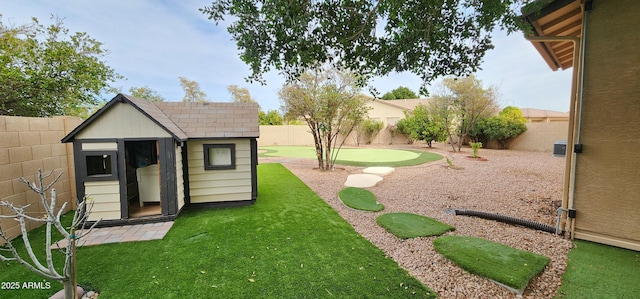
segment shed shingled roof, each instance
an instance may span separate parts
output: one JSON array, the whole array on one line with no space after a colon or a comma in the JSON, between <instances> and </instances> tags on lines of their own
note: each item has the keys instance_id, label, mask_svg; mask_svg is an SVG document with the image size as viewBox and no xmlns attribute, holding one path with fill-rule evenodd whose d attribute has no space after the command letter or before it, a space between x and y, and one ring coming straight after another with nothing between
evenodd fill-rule
<instances>
[{"instance_id":1,"label":"shed shingled roof","mask_svg":"<svg viewBox=\"0 0 640 299\"><path fill-rule=\"evenodd\" d=\"M250 103L235 103L201 102L197 103L177 102L156 102L155 105L171 120L190 138L209 138L232 137L259 137L258 105Z\"/></svg>"},{"instance_id":2,"label":"shed shingled roof","mask_svg":"<svg viewBox=\"0 0 640 299\"><path fill-rule=\"evenodd\" d=\"M182 141L192 138L225 138L244 137L255 138L259 137L258 105L250 103L232 103L228 102L222 103L207 102L201 103L169 102L153 102L123 94L119 94L108 103L63 138L61 142L70 142L76 134L106 111L117 102L127 102L169 133L177 140Z\"/></svg>"}]
</instances>

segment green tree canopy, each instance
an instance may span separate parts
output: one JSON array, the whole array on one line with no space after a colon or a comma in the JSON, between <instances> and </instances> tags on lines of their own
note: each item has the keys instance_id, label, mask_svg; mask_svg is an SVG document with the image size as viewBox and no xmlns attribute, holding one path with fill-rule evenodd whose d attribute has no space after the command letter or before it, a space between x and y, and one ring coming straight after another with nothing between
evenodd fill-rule
<instances>
[{"instance_id":1,"label":"green tree canopy","mask_svg":"<svg viewBox=\"0 0 640 299\"><path fill-rule=\"evenodd\" d=\"M259 114L259 124L262 125L282 125L283 123L283 119L281 115L275 110L270 110L266 113L260 109Z\"/></svg>"},{"instance_id":2,"label":"green tree canopy","mask_svg":"<svg viewBox=\"0 0 640 299\"><path fill-rule=\"evenodd\" d=\"M178 77L180 84L183 89L185 93L182 100L184 102L208 102L206 93L201 90L198 82L190 80L184 77Z\"/></svg>"},{"instance_id":3,"label":"green tree canopy","mask_svg":"<svg viewBox=\"0 0 640 299\"><path fill-rule=\"evenodd\" d=\"M486 118L496 113L498 109L497 100L497 90L492 87L486 89L482 87L482 82L474 76L472 75L465 77L448 77L442 80L442 91L435 95L432 104L432 113L437 121L440 122L449 137L453 150L459 152L463 144L469 136L470 131L481 119Z\"/></svg>"},{"instance_id":4,"label":"green tree canopy","mask_svg":"<svg viewBox=\"0 0 640 299\"><path fill-rule=\"evenodd\" d=\"M527 122L519 108L510 106L506 106L497 116L493 116L480 120L474 127L469 134L472 139L485 143L490 140L494 140L497 141L501 149L506 149L513 139L527 130L525 123Z\"/></svg>"},{"instance_id":5,"label":"green tree canopy","mask_svg":"<svg viewBox=\"0 0 640 299\"><path fill-rule=\"evenodd\" d=\"M433 0L411 1L379 1L374 0L332 1L248 0L243 1L215 0L200 10L217 24L230 18L227 29L236 43L242 60L249 65L252 72L248 79L264 82L262 75L272 69L278 70L291 80L310 68L328 63L339 69L349 69L366 76L408 71L418 75L426 82L443 75L463 76L476 72L486 51L492 48L491 32L497 25L512 31L524 26L519 16L519 6L534 0Z\"/></svg>"},{"instance_id":6,"label":"green tree canopy","mask_svg":"<svg viewBox=\"0 0 640 299\"><path fill-rule=\"evenodd\" d=\"M302 118L307 123L313 136L319 169L325 171L332 170L340 147L344 142L344 138L338 144L338 134L343 133L346 137L361 122L366 118L368 109L366 105L366 98L360 94L360 88L356 85L357 77L350 72L340 71L332 68L322 69L318 68L302 74L298 81L286 83L279 92L279 96L282 101L285 115Z\"/></svg>"},{"instance_id":7,"label":"green tree canopy","mask_svg":"<svg viewBox=\"0 0 640 299\"><path fill-rule=\"evenodd\" d=\"M415 108L411 114L405 112L405 118L401 119L397 124L398 131L403 134L407 135L410 140L424 140L430 148L433 141L445 141L447 136L443 125L436 121L432 120L427 106L421 104L415 107Z\"/></svg>"},{"instance_id":8,"label":"green tree canopy","mask_svg":"<svg viewBox=\"0 0 640 299\"><path fill-rule=\"evenodd\" d=\"M148 100L154 102L161 102L165 101L165 98L163 97L154 90L147 86L138 87L132 86L129 90L130 95L134 97Z\"/></svg>"},{"instance_id":9,"label":"green tree canopy","mask_svg":"<svg viewBox=\"0 0 640 299\"><path fill-rule=\"evenodd\" d=\"M110 89L109 84L122 77L106 64L104 58L108 53L101 43L83 32L69 33L68 29L64 27L61 19L52 17L53 24L44 27L36 18L32 18L32 23L15 27L9 26L3 23L0 14L0 115L43 117L58 115L74 115L78 116L86 114L87 110L98 105L102 93Z\"/></svg>"},{"instance_id":10,"label":"green tree canopy","mask_svg":"<svg viewBox=\"0 0 640 299\"><path fill-rule=\"evenodd\" d=\"M418 98L418 95L410 89L406 87L401 86L397 88L386 93L382 96L382 99L387 100L408 99L413 99Z\"/></svg>"}]
</instances>

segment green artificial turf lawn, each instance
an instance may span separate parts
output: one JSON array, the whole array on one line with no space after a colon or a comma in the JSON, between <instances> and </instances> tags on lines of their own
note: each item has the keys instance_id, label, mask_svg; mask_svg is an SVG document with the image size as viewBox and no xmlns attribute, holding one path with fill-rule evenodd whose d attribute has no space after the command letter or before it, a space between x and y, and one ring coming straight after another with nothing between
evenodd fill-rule
<instances>
[{"instance_id":1,"label":"green artificial turf lawn","mask_svg":"<svg viewBox=\"0 0 640 299\"><path fill-rule=\"evenodd\" d=\"M349 187L342 189L339 193L339 197L342 202L349 207L359 210L376 212L384 209L384 205L378 203L374 194L369 191L365 189L353 187Z\"/></svg>"},{"instance_id":2,"label":"green artificial turf lawn","mask_svg":"<svg viewBox=\"0 0 640 299\"><path fill-rule=\"evenodd\" d=\"M409 213L387 213L377 217L376 222L389 232L402 239L440 235L448 231L454 230L455 228L451 226L428 217Z\"/></svg>"},{"instance_id":3,"label":"green artificial turf lawn","mask_svg":"<svg viewBox=\"0 0 640 299\"><path fill-rule=\"evenodd\" d=\"M584 241L574 241L575 246L569 253L567 267L563 276L563 282L557 293L557 298L638 298L640 294L640 252Z\"/></svg>"},{"instance_id":4,"label":"green artificial turf lawn","mask_svg":"<svg viewBox=\"0 0 640 299\"><path fill-rule=\"evenodd\" d=\"M259 194L255 205L235 208L182 211L163 240L109 244L78 248L78 283L92 286L100 292L100 299L119 298L391 298L434 298L435 294L391 260L383 252L361 236L329 206L308 187L280 164L261 164L258 168ZM36 282L44 280L19 264L2 262L0 266L0 281ZM0 290L0 298L47 298L63 286L53 281L49 290ZM43 229L39 228L31 233L43 244Z\"/></svg>"},{"instance_id":5,"label":"green artificial turf lawn","mask_svg":"<svg viewBox=\"0 0 640 299\"><path fill-rule=\"evenodd\" d=\"M339 152L335 164L366 167L373 166L381 166L396 167L417 165L442 159L442 156L437 154L423 151L365 148L342 148ZM270 147L260 147L261 152L259 156L273 157L309 158L316 159L315 147L299 146L272 146Z\"/></svg>"},{"instance_id":6,"label":"green artificial turf lawn","mask_svg":"<svg viewBox=\"0 0 640 299\"><path fill-rule=\"evenodd\" d=\"M445 236L437 238L433 243L436 250L462 268L471 273L488 278L520 291L526 287L531 279L543 271L549 260L547 257L521 250L516 249L494 242L479 238L464 236Z\"/></svg>"}]
</instances>

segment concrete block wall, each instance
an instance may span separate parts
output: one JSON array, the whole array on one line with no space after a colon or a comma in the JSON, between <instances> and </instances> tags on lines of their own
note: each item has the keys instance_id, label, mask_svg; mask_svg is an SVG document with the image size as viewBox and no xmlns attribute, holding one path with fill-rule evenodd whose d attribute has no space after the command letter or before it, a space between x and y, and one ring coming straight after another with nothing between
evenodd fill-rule
<instances>
[{"instance_id":1,"label":"concrete block wall","mask_svg":"<svg viewBox=\"0 0 640 299\"><path fill-rule=\"evenodd\" d=\"M561 121L557 122L532 122L526 123L527 131L520 135L509 144L509 149L528 151L539 151L552 152L553 150L554 142L561 140L566 140L568 137L568 121Z\"/></svg>"},{"instance_id":2,"label":"concrete block wall","mask_svg":"<svg viewBox=\"0 0 640 299\"><path fill-rule=\"evenodd\" d=\"M18 179L24 178L32 182L36 180L36 175L39 168L46 172L53 170L55 175L61 172L63 173L59 181L54 185L57 195L57 207L60 208L64 202L68 202L66 210L73 208L73 200L76 195L75 190L72 146L68 144L63 144L60 140L81 122L81 118L69 117L37 118L5 116L0 116L0 200L9 202L16 206L30 205L26 210L28 215L38 218L45 213L39 196ZM21 235L19 224L15 220L0 218L0 226L6 234L14 238ZM30 230L43 224L42 223L28 221L26 227ZM11 211L5 207L0 207L0 215L12 215ZM53 176L45 179L45 183L51 182ZM0 240L0 246L4 242Z\"/></svg>"},{"instance_id":3,"label":"concrete block wall","mask_svg":"<svg viewBox=\"0 0 640 299\"><path fill-rule=\"evenodd\" d=\"M566 140L568 135L568 121L560 121L556 122L533 122L526 123L527 131L519 136L509 144L509 148L514 150L529 151L541 151L552 152L554 142L560 140ZM260 137L258 141L258 146L314 146L314 141L307 125L283 125L281 126L260 126ZM372 140L372 144L391 144L391 133L385 128ZM408 139L398 133L393 140L393 144L406 144ZM346 140L345 145L355 145L355 140L349 136ZM485 147L489 148L497 148L497 143L493 142ZM365 144L367 140L362 140L360 144Z\"/></svg>"}]
</instances>

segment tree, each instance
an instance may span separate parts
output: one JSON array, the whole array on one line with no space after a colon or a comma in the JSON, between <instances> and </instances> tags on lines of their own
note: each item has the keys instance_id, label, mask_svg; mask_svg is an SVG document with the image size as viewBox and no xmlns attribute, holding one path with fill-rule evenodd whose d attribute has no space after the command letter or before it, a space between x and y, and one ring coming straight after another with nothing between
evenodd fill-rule
<instances>
[{"instance_id":1,"label":"tree","mask_svg":"<svg viewBox=\"0 0 640 299\"><path fill-rule=\"evenodd\" d=\"M89 215L92 205L87 198L78 202L69 231L61 224L61 215L68 203L63 203L60 209L56 212L56 192L52 186L58 181L62 174L61 172L47 185L44 180L53 175L53 171L43 175L42 171L38 169L37 182L32 183L23 178L19 179L40 197L43 208L45 212L43 217L37 217L29 216L25 210L28 206L15 207L11 202L0 201L0 207L5 207L9 213L13 211L13 215L0 215L0 218L14 219L20 224L22 238L28 257L22 256L12 242L11 237L6 235L0 226L0 238L5 242L5 246L0 248L0 261L14 261L21 264L31 271L45 278L56 280L63 284L65 297L67 299L77 298L76 280L77 276L75 265L76 257L75 245L77 241L88 234L98 222L87 230L76 230L83 227ZM46 241L44 245L46 266L40 262L28 237L26 220L46 223ZM56 229L66 240L66 247L59 250L66 256L62 272L58 272L53 264L52 243L52 228ZM51 199L45 195L50 189Z\"/></svg>"},{"instance_id":2,"label":"tree","mask_svg":"<svg viewBox=\"0 0 640 299\"><path fill-rule=\"evenodd\" d=\"M185 93L182 102L207 102L207 96L205 92L201 91L199 83L195 81L190 80L184 77L178 77L180 84L183 89Z\"/></svg>"},{"instance_id":3,"label":"tree","mask_svg":"<svg viewBox=\"0 0 640 299\"><path fill-rule=\"evenodd\" d=\"M382 96L382 99L387 100L409 99L413 99L418 98L418 95L417 95L410 89L406 87L401 86L399 87L386 93Z\"/></svg>"},{"instance_id":4,"label":"tree","mask_svg":"<svg viewBox=\"0 0 640 299\"><path fill-rule=\"evenodd\" d=\"M476 141L486 142L490 140L496 140L498 143L501 149L507 149L511 140L527 130L527 128L525 124L527 120L523 116L519 108L510 106L506 106L499 114L499 115L480 120L476 126L470 131L470 137Z\"/></svg>"},{"instance_id":5,"label":"tree","mask_svg":"<svg viewBox=\"0 0 640 299\"><path fill-rule=\"evenodd\" d=\"M279 92L279 96L283 103L283 112L290 117L294 116L302 118L307 123L313 136L319 170L324 171L332 170L339 150L345 139L338 143L338 136L341 132L346 137L361 122L366 118L367 113L366 98L360 94L360 89L356 84L357 77L349 72L341 71L331 68L317 68L302 74L298 81L286 83Z\"/></svg>"},{"instance_id":6,"label":"tree","mask_svg":"<svg viewBox=\"0 0 640 299\"><path fill-rule=\"evenodd\" d=\"M153 90L147 86L138 87L134 87L132 86L129 90L130 95L134 97L148 100L154 102L161 102L165 101L165 98L160 95L154 90Z\"/></svg>"},{"instance_id":7,"label":"tree","mask_svg":"<svg viewBox=\"0 0 640 299\"><path fill-rule=\"evenodd\" d=\"M122 77L106 64L104 58L108 53L101 43L83 32L70 33L63 25L62 19L52 17L53 24L45 27L34 17L31 24L14 27L3 24L0 16L0 115L43 117L59 115L84 115L89 108L97 105L101 94L109 89L109 84Z\"/></svg>"},{"instance_id":8,"label":"tree","mask_svg":"<svg viewBox=\"0 0 640 299\"><path fill-rule=\"evenodd\" d=\"M260 109L259 114L259 124L262 125L282 125L283 123L283 119L281 115L275 110L270 110L266 113Z\"/></svg>"},{"instance_id":9,"label":"tree","mask_svg":"<svg viewBox=\"0 0 640 299\"><path fill-rule=\"evenodd\" d=\"M444 75L464 76L477 71L485 52L493 47L491 43L491 32L497 26L513 31L523 28L525 23L520 17L519 4L526 4L535 0L449 0L397 1L361 0L357 1L327 1L251 0L243 1L213 0L211 4L199 9L217 24L228 18L232 20L227 28L240 52L240 57L250 68L252 72L248 79L265 83L262 75L274 68L284 74L289 82L308 69L318 65L329 64L338 69L349 69L365 77L392 73L408 71L419 75L425 83Z\"/></svg>"},{"instance_id":10,"label":"tree","mask_svg":"<svg viewBox=\"0 0 640 299\"><path fill-rule=\"evenodd\" d=\"M367 118L361 122L354 128L352 133L355 143L359 146L363 137L366 138L366 143L370 144L377 135L382 129L384 125L383 121L378 121Z\"/></svg>"},{"instance_id":11,"label":"tree","mask_svg":"<svg viewBox=\"0 0 640 299\"><path fill-rule=\"evenodd\" d=\"M248 89L246 88L239 87L238 85L230 85L228 86L227 87L227 91L231 94L232 98L232 102L239 103L257 103L257 101L251 97L251 95Z\"/></svg>"},{"instance_id":12,"label":"tree","mask_svg":"<svg viewBox=\"0 0 640 299\"><path fill-rule=\"evenodd\" d=\"M439 123L433 121L429 113L427 106L421 104L415 107L415 108L411 114L405 113L405 118L398 121L397 126L399 131L403 134L407 135L409 139L416 140L423 140L427 143L428 147L432 147L432 141L442 141L446 140L446 134L443 126Z\"/></svg>"},{"instance_id":13,"label":"tree","mask_svg":"<svg viewBox=\"0 0 640 299\"><path fill-rule=\"evenodd\" d=\"M463 78L449 77L443 79L442 83L444 90L439 94L434 97L435 106L434 113L443 121L444 127L454 151L460 151L463 144L468 137L471 130L479 120L493 115L497 110L497 90L492 87L484 90L481 81L471 75Z\"/></svg>"}]
</instances>

